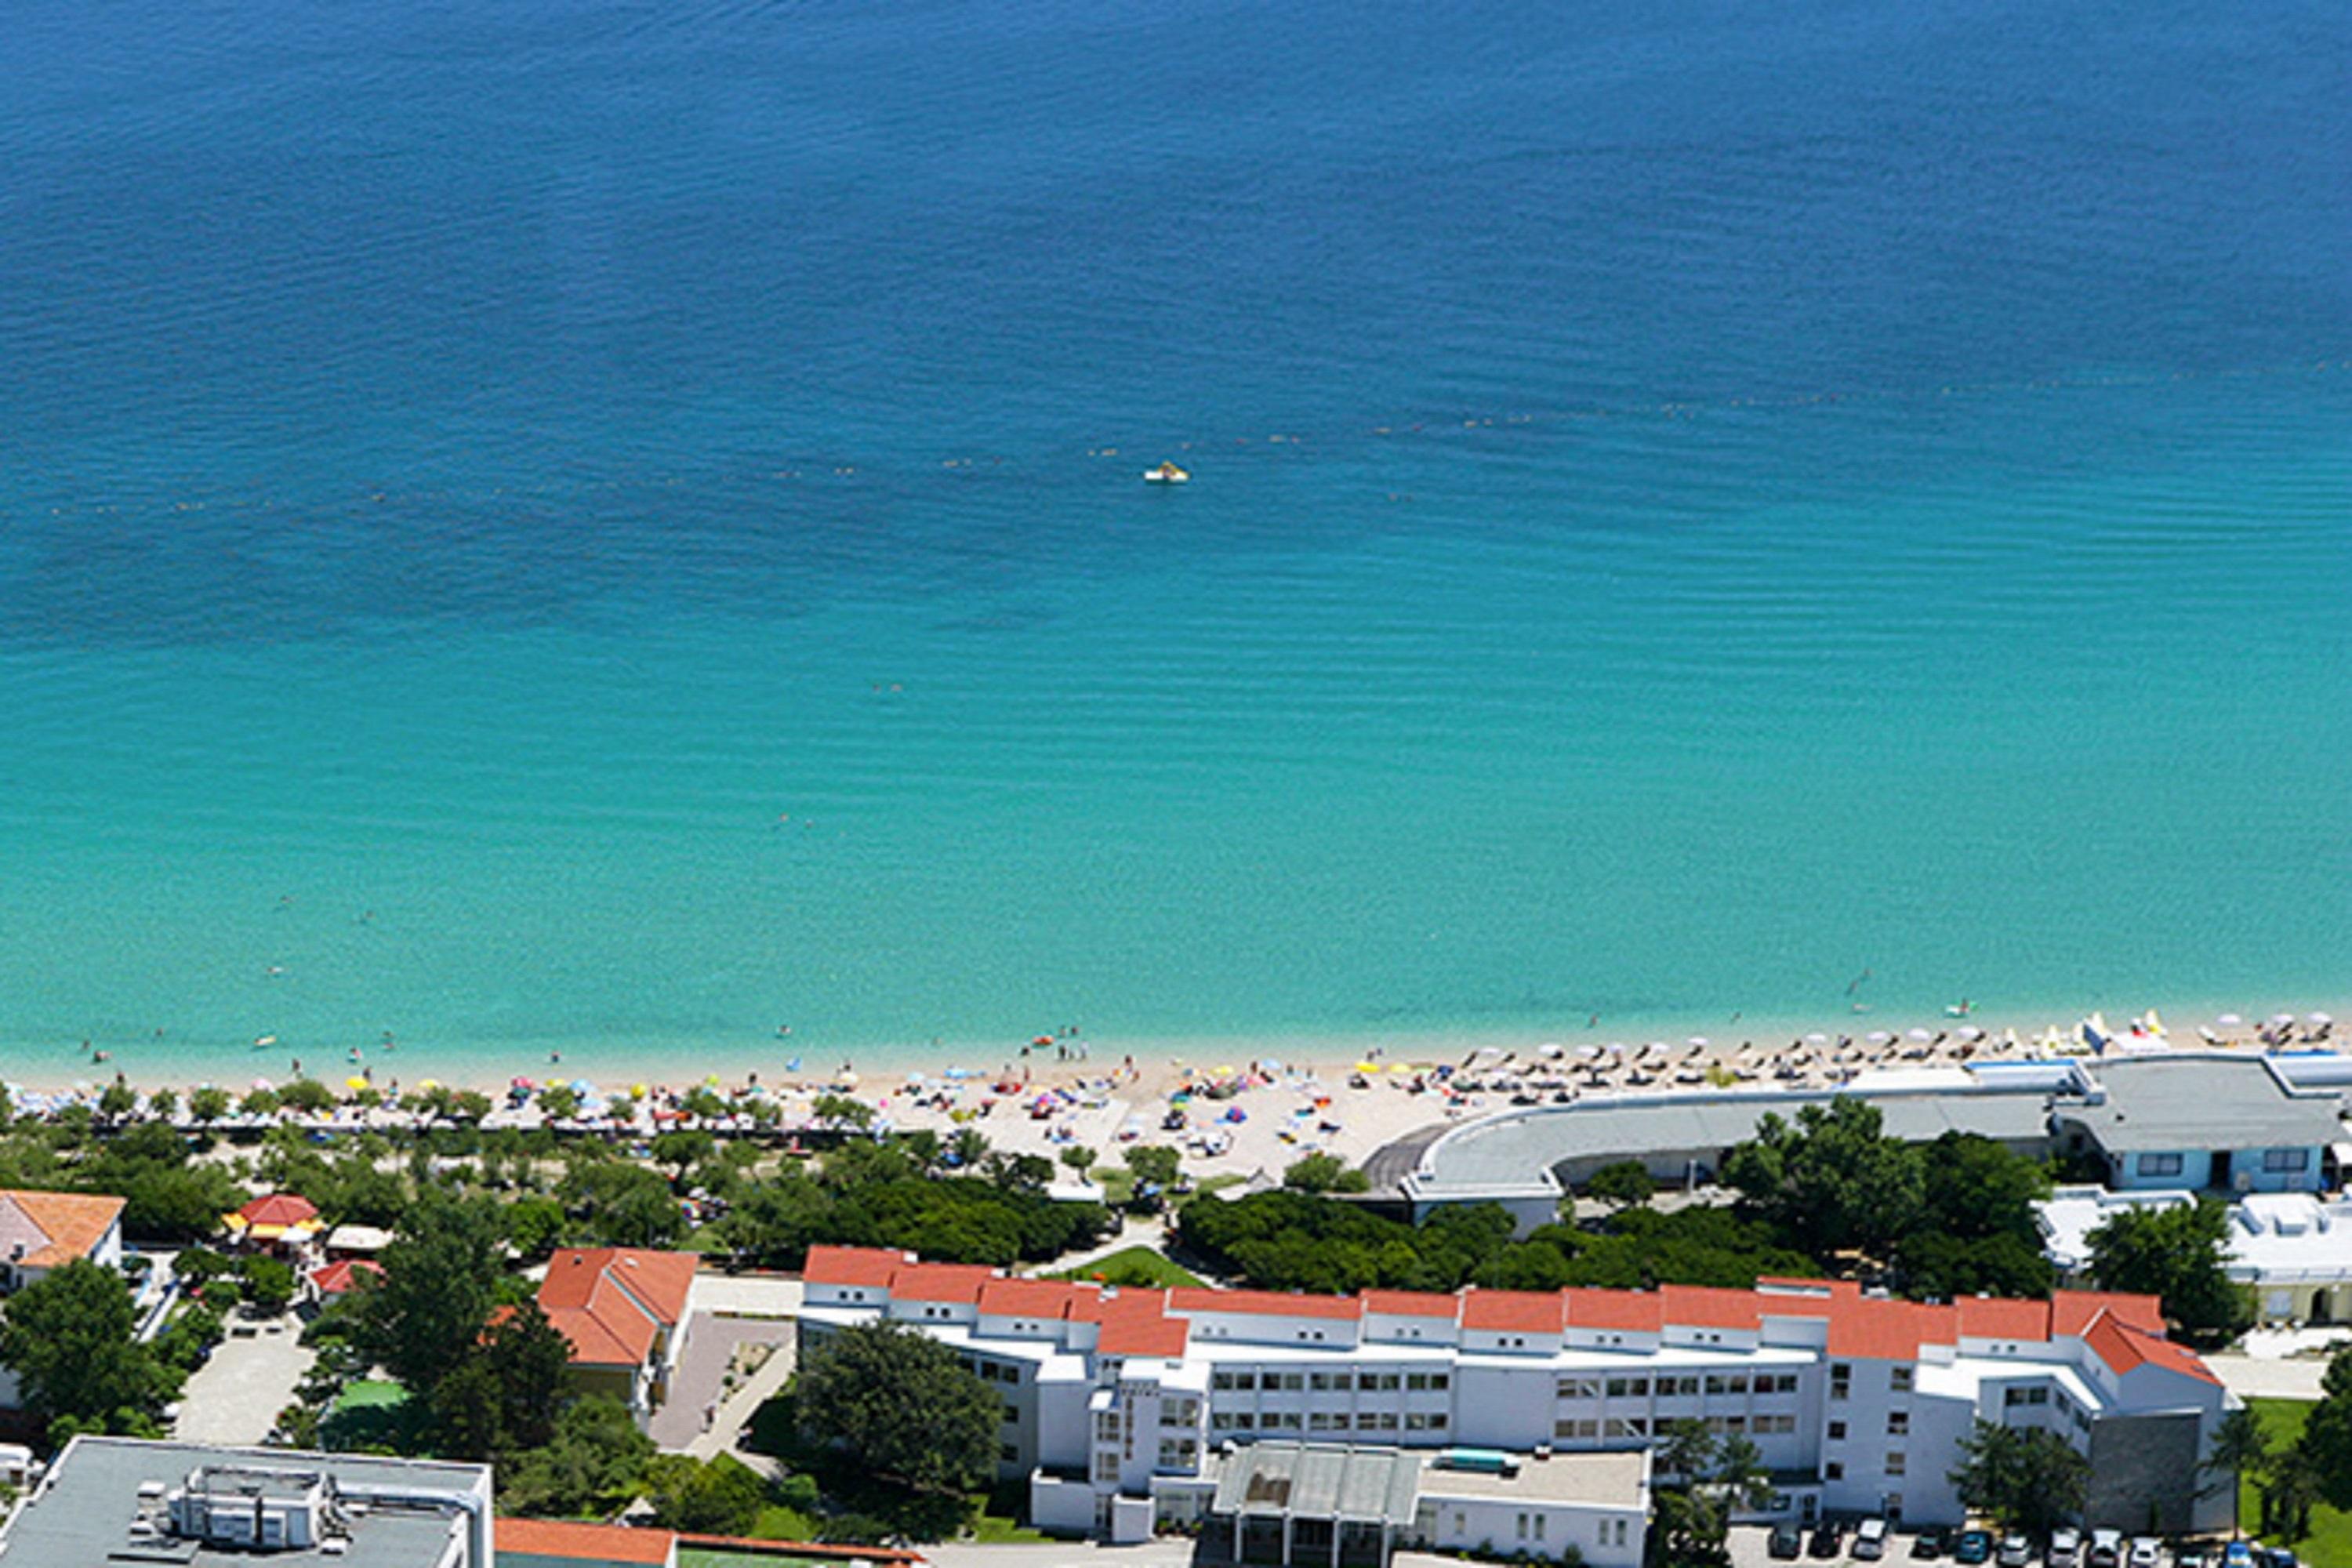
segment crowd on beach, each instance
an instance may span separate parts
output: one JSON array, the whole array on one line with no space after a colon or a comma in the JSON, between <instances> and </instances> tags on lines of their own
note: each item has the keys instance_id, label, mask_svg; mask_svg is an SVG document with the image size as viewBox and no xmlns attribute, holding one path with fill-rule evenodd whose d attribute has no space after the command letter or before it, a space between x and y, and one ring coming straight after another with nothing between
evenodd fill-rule
<instances>
[{"instance_id":1,"label":"crowd on beach","mask_svg":"<svg viewBox=\"0 0 2352 1568\"><path fill-rule=\"evenodd\" d=\"M858 1128L897 1132L981 1130L993 1149L1048 1156L1083 1171L1082 1148L1107 1160L1140 1142L1179 1147L1202 1173L1272 1177L1310 1152L1359 1164L1382 1145L1423 1128L1511 1108L1700 1090L1831 1090L1872 1074L1952 1071L1985 1062L2185 1047L2280 1051L2334 1048L2332 1017L2281 1013L2252 1023L2229 1013L2178 1039L2152 1011L2112 1029L2099 1015L2029 1037L1949 1018L1944 1027L1805 1034L1774 1045L1708 1039L1475 1048L1454 1058L1368 1049L1349 1061L1258 1058L1211 1065L1127 1056L1103 1066L1073 1030L1038 1036L992 1071L950 1065L862 1079L852 1064L808 1074L794 1058L776 1082L751 1071L729 1083L714 1074L685 1086L644 1081L607 1089L586 1079L511 1078L498 1093L454 1089L427 1078L407 1091L362 1073L298 1094L265 1079L228 1097L225 1113L199 1118L193 1095L142 1096L117 1079L113 1112L234 1131L291 1121L325 1131L423 1127L453 1121L585 1136L643 1138L685 1125L727 1133L838 1134ZM57 1093L10 1087L16 1112L47 1117L106 1100L107 1090L84 1083Z\"/></svg>"}]
</instances>

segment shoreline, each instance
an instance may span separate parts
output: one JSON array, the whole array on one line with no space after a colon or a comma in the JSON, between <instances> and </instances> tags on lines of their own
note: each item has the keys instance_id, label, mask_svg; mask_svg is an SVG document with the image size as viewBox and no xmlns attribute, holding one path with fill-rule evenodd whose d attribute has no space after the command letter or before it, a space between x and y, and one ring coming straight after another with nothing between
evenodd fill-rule
<instances>
[{"instance_id":1,"label":"shoreline","mask_svg":"<svg viewBox=\"0 0 2352 1568\"><path fill-rule=\"evenodd\" d=\"M541 1083L587 1081L604 1093L636 1086L680 1091L700 1085L823 1083L847 1068L870 1084L960 1071L975 1080L1027 1067L1040 1082L1076 1081L1132 1061L1150 1077L1177 1076L1182 1068L1267 1062L1328 1072L1374 1056L1388 1062L1459 1063L1485 1049L1529 1055L1552 1043L1564 1048L1703 1044L1708 1055L1773 1049L1811 1037L1954 1032L1967 1026L2037 1041L2053 1029L2069 1037L2082 1019L2102 1013L2119 1032L2153 1006L2181 1049L2201 1046L2200 1026L2243 1046L2274 1016L2352 1017L2352 997L2246 1005L2203 1002L2094 1003L2077 1009L1972 1007L1967 1014L1874 1008L1792 1016L1728 1014L1641 1016L1626 1019L1420 1029L1302 1028L1229 1035L1073 1036L1087 1059L1057 1061L1051 1035L1026 1041L941 1041L919 1045L824 1045L782 1037L757 1046L686 1039L619 1043L593 1039L394 1047L298 1045L275 1039L246 1048L205 1047L196 1061L173 1060L168 1044L148 1058L138 1046L96 1040L89 1051L59 1043L0 1045L0 1082L11 1089L58 1095L121 1079L141 1090L222 1087L236 1091L309 1076L340 1089L348 1078L367 1073L380 1089L397 1079L404 1090L427 1081L501 1095L517 1078Z\"/></svg>"}]
</instances>

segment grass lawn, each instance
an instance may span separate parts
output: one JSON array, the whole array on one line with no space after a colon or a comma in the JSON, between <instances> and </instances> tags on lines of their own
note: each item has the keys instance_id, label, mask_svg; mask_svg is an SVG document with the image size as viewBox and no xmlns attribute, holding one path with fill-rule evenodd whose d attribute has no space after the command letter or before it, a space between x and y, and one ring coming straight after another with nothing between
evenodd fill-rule
<instances>
[{"instance_id":1,"label":"grass lawn","mask_svg":"<svg viewBox=\"0 0 2352 1568\"><path fill-rule=\"evenodd\" d=\"M1053 1539L1034 1529L1019 1524L1013 1518L984 1511L973 1520L971 1525L971 1541L983 1544L1038 1543Z\"/></svg>"},{"instance_id":2,"label":"grass lawn","mask_svg":"<svg viewBox=\"0 0 2352 1568\"><path fill-rule=\"evenodd\" d=\"M681 1545L677 1552L677 1568L836 1568L836 1560L799 1557L782 1553L774 1554Z\"/></svg>"},{"instance_id":3,"label":"grass lawn","mask_svg":"<svg viewBox=\"0 0 2352 1568\"><path fill-rule=\"evenodd\" d=\"M379 1379L354 1381L342 1390L332 1407L335 1412L394 1406L404 1403L409 1396L399 1383Z\"/></svg>"},{"instance_id":4,"label":"grass lawn","mask_svg":"<svg viewBox=\"0 0 2352 1568\"><path fill-rule=\"evenodd\" d=\"M1083 1266L1051 1277L1060 1279L1088 1281L1098 1277L1110 1285L1150 1287L1201 1287L1203 1282L1154 1249L1135 1245Z\"/></svg>"},{"instance_id":5,"label":"grass lawn","mask_svg":"<svg viewBox=\"0 0 2352 1568\"><path fill-rule=\"evenodd\" d=\"M2291 1543L2303 1562L2314 1568L2352 1568L2352 1515L2322 1504L2314 1510L2309 1538ZM2251 1398L2246 1403L2261 1423L2274 1449L2287 1446L2298 1437L2314 1405L2297 1400ZM2241 1518L2242 1530L2250 1536L2259 1533L2260 1507L2257 1490L2251 1480L2243 1480L2241 1489Z\"/></svg>"}]
</instances>

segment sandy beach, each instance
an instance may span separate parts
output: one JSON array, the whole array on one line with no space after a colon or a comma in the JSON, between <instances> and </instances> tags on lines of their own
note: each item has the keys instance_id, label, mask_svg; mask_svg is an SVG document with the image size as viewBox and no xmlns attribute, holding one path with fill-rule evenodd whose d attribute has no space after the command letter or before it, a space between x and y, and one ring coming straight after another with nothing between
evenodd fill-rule
<instances>
[{"instance_id":1,"label":"sandy beach","mask_svg":"<svg viewBox=\"0 0 2352 1568\"><path fill-rule=\"evenodd\" d=\"M553 1083L573 1088L584 1114L563 1127L649 1134L685 1119L685 1097L700 1088L715 1091L783 1130L814 1128L821 1099L845 1095L872 1109L875 1127L895 1131L978 1130L995 1150L1055 1157L1083 1146L1108 1166L1134 1146L1178 1147L1193 1175L1274 1179L1303 1154L1324 1152L1355 1166L1397 1138L1513 1107L1710 1089L1829 1089L1868 1076L2091 1052L2174 1048L2325 1049L2335 1046L2333 1015L2311 1009L2254 1016L2227 1012L2168 1019L2153 1012L2111 1023L2098 1013L2028 1030L1960 1016L1903 1026L1821 1028L1727 1038L1558 1041L1368 1047L1333 1041L1336 1049L1255 1056L1205 1041L1155 1052L1112 1052L1077 1037L1039 1036L991 1067L859 1068L854 1059L821 1072L764 1069L589 1082L551 1063L538 1072L404 1080L382 1066L318 1075L348 1101L371 1087L383 1098L446 1084L482 1090L498 1106L486 1125L530 1128L548 1124L535 1096ZM10 1085L20 1109L37 1111L91 1098L115 1070L102 1062L70 1084ZM337 1125L414 1124L415 1112L345 1103L326 1121ZM240 1095L269 1079L224 1085ZM749 1113L726 1122L746 1131L756 1126ZM161 1086L124 1075L142 1092Z\"/></svg>"}]
</instances>

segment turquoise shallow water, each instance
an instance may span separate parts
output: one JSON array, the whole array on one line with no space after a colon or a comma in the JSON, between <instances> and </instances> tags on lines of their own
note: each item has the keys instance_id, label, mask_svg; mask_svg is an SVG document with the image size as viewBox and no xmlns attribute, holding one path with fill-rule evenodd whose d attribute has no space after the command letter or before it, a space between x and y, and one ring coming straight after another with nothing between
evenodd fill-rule
<instances>
[{"instance_id":1,"label":"turquoise shallow water","mask_svg":"<svg viewBox=\"0 0 2352 1568\"><path fill-rule=\"evenodd\" d=\"M89 1037L133 1074L269 1071L397 1034L404 1074L813 1059L979 1056L1071 1021L1110 1051L1160 1041L1602 1034L1846 1016L1851 985L1889 1024L1969 997L1995 1016L2161 1005L2262 1012L2352 995L2352 378L2341 33L2319 6L2219 23L2191 7L2115 7L2057 30L2035 13L1802 6L1767 27L1730 7L1650 26L1455 6L1370 38L1344 9L1179 7L1138 22L1060 5L936 5L883 18L755 4L660 15L518 1L353 16L276 8L31 6L0 65L35 88L0 119L0 1071L66 1075ZM1175 493L1135 482L1165 455L1198 475Z\"/></svg>"}]
</instances>

